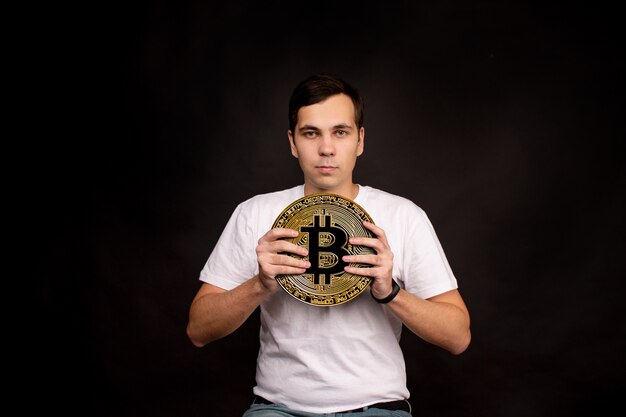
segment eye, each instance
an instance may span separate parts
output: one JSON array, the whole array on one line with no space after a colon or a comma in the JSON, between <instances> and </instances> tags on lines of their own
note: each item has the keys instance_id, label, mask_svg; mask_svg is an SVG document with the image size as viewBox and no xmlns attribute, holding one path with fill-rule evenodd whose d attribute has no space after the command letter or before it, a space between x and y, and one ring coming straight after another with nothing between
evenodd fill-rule
<instances>
[{"instance_id":1,"label":"eye","mask_svg":"<svg viewBox=\"0 0 626 417\"><path fill-rule=\"evenodd\" d=\"M302 133L305 138L315 138L317 134L317 132L315 131L306 131Z\"/></svg>"},{"instance_id":2,"label":"eye","mask_svg":"<svg viewBox=\"0 0 626 417\"><path fill-rule=\"evenodd\" d=\"M339 137L343 137L347 136L348 132L344 130L338 130L337 129L336 134Z\"/></svg>"}]
</instances>

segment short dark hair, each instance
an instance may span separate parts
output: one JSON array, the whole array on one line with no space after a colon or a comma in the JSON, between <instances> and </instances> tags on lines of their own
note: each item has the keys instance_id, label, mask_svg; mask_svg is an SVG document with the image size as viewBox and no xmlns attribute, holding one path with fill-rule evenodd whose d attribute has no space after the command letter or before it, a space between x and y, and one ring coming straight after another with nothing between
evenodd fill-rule
<instances>
[{"instance_id":1,"label":"short dark hair","mask_svg":"<svg viewBox=\"0 0 626 417\"><path fill-rule=\"evenodd\" d=\"M332 96L339 94L345 94L352 100L355 110L355 120L356 124L359 129L363 126L364 108L364 102L359 92L349 84L343 80L335 76L328 74L317 74L308 77L299 84L293 91L289 104L289 128L293 133L297 122L297 115L300 108L306 106L315 104L323 101Z\"/></svg>"}]
</instances>

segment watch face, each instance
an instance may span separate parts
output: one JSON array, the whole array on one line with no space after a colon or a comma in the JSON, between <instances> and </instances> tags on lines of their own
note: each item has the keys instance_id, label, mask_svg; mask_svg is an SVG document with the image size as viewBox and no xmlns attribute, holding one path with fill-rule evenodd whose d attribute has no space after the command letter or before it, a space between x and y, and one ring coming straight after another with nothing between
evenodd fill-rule
<instances>
[{"instance_id":1,"label":"watch face","mask_svg":"<svg viewBox=\"0 0 626 417\"><path fill-rule=\"evenodd\" d=\"M308 249L308 256L304 257L289 253L292 257L309 261L312 265L305 273L297 275L278 275L276 279L280 286L293 297L305 303L317 306L331 306L348 302L362 293L371 283L372 278L353 274L344 271L345 266L366 267L371 265L356 263L346 263L341 258L346 255L372 254L376 252L370 247L351 245L348 240L351 237L376 237L362 225L362 221L374 222L365 210L352 200L333 194L314 194L298 199L285 208L275 221L273 227L293 229L300 232L297 237L286 240Z\"/></svg>"}]
</instances>

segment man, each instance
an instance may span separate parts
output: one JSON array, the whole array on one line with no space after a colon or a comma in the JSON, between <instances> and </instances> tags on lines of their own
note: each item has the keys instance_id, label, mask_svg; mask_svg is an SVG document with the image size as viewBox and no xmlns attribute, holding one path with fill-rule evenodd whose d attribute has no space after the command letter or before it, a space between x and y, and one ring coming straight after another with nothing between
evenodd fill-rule
<instances>
[{"instance_id":1,"label":"man","mask_svg":"<svg viewBox=\"0 0 626 417\"><path fill-rule=\"evenodd\" d=\"M283 191L255 196L237 207L200 275L203 283L191 305L187 332L193 343L199 347L234 332L257 307L261 306L261 329L254 402L243 416L315 416L320 414L349 412L353 416L410 416L404 361L398 342L403 324L422 339L456 354L462 353L470 343L469 314L457 288L457 283L426 214L410 200L352 182L356 159L364 152L363 102L358 92L343 80L327 75L315 75L306 79L295 88L289 104L289 141L292 154L298 161L304 175L304 184ZM367 268L345 267L346 272L371 277L370 296L362 295L346 303L330 307L314 307L298 301L280 288L274 277L283 274L302 274L312 265L306 260L307 250L284 240L297 236L297 231L270 227L286 206L303 196L317 193L333 193L354 200L368 212L376 224L364 222L375 238L351 238L349 243L374 248L375 254L344 256L345 262L370 264ZM301 255L298 259L285 253Z\"/></svg>"}]
</instances>

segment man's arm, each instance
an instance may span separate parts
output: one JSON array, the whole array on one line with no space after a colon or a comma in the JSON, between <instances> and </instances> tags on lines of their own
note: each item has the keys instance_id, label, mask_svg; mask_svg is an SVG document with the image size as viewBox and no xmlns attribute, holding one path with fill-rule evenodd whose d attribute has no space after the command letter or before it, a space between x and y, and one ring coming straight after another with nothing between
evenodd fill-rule
<instances>
[{"instance_id":1,"label":"man's arm","mask_svg":"<svg viewBox=\"0 0 626 417\"><path fill-rule=\"evenodd\" d=\"M310 266L308 262L296 259L283 253L288 252L304 256L308 253L306 249L281 239L288 237L294 237L298 235L294 230L277 228L269 231L259 240L256 250L259 267L259 274L233 289L228 291L210 284L203 284L191 304L187 329L187 333L194 345L201 347L213 341L228 335L241 326L266 297L279 289L275 276L281 274L302 274Z\"/></svg>"},{"instance_id":2,"label":"man's arm","mask_svg":"<svg viewBox=\"0 0 626 417\"><path fill-rule=\"evenodd\" d=\"M394 299L387 304L390 308L403 322L411 331L426 341L443 348L456 355L463 353L469 345L471 338L469 314L458 290L452 290L427 299L422 299L402 289Z\"/></svg>"},{"instance_id":3,"label":"man's arm","mask_svg":"<svg viewBox=\"0 0 626 417\"><path fill-rule=\"evenodd\" d=\"M387 304L397 317L414 333L426 341L443 348L454 354L460 354L468 347L471 338L469 313L458 290L449 291L427 299L422 299L404 290L400 290L394 299ZM373 232L378 237L374 238L350 238L350 244L368 246L375 250L377 254L348 256L342 258L347 262L360 262L373 265L367 268L345 267L346 272L367 276L374 278L370 288L373 295L380 300L392 293L393 254L390 248L384 231L370 222L364 222L364 226Z\"/></svg>"},{"instance_id":4,"label":"man's arm","mask_svg":"<svg viewBox=\"0 0 626 417\"><path fill-rule=\"evenodd\" d=\"M193 300L190 310L187 333L193 344L200 347L229 334L240 327L267 295L271 293L262 283L258 275L230 291L225 290L210 284L204 283Z\"/></svg>"}]
</instances>

